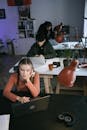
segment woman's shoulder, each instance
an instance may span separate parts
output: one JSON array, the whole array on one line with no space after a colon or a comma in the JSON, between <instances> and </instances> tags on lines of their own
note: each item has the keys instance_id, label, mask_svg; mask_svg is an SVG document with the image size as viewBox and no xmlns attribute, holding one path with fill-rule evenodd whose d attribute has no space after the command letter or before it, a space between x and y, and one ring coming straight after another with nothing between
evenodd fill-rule
<instances>
[{"instance_id":1,"label":"woman's shoulder","mask_svg":"<svg viewBox=\"0 0 87 130\"><path fill-rule=\"evenodd\" d=\"M52 46L51 42L48 40L45 42L45 46Z\"/></svg>"}]
</instances>

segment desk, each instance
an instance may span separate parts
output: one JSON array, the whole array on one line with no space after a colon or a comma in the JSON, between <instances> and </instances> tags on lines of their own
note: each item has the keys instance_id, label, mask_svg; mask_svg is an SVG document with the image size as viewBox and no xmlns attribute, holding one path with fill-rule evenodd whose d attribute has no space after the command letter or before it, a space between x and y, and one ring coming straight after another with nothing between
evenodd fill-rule
<instances>
[{"instance_id":1,"label":"desk","mask_svg":"<svg viewBox=\"0 0 87 130\"><path fill-rule=\"evenodd\" d=\"M52 93L53 92L52 89L50 79L54 78L53 77L53 75L57 75L57 74L56 70L55 73L54 73L50 71L49 72L48 64L55 62L60 62L61 66L61 67L56 68L58 69L58 72L61 71L62 67L63 69L63 62L64 58L53 58L51 59L46 59L46 64L42 65L38 65L38 63L33 64L34 68L40 75L40 78L41 76L44 80L45 87L45 91L46 93L50 93L51 92ZM12 67L9 71L9 73L13 73L14 71L14 67ZM13 66L17 66L19 62L18 60L18 62ZM48 71L49 75L47 73ZM53 73L53 74L52 75L52 73Z\"/></svg>"},{"instance_id":2,"label":"desk","mask_svg":"<svg viewBox=\"0 0 87 130\"><path fill-rule=\"evenodd\" d=\"M47 110L34 113L25 115L25 116L14 119L11 118L10 123L10 129L8 130L86 130L87 128L87 97L83 96L69 95L63 95L51 94L51 95L49 103L48 108ZM57 115L63 112L69 112L73 113L74 116L76 120L75 119L75 124L71 127L67 127L64 123L60 122L57 121Z\"/></svg>"},{"instance_id":3,"label":"desk","mask_svg":"<svg viewBox=\"0 0 87 130\"><path fill-rule=\"evenodd\" d=\"M60 57L65 57L66 56L65 52L66 50L70 50L71 54L71 57L76 57L74 56L81 57L82 57L82 52L84 52L84 47L82 43L81 42L79 43L78 41L74 41L66 42L59 43L52 39L51 38L50 42L52 45L54 49L57 53L57 56ZM78 45L78 47L75 46Z\"/></svg>"},{"instance_id":4,"label":"desk","mask_svg":"<svg viewBox=\"0 0 87 130\"><path fill-rule=\"evenodd\" d=\"M41 76L44 80L45 88L45 92L48 93L53 93L51 83L51 81L50 80L54 77L52 76L57 76L61 71L64 67L63 64L63 62L64 58L55 58L51 59L48 59L46 62L46 64L39 66L38 67L35 63L34 67L36 71L40 74L40 78ZM75 74L76 72L76 76L80 76L85 77L87 76L87 68L77 68ZM49 70L48 65L49 63L53 63L53 61L57 61L58 63L58 60L61 64L62 65L58 67L53 69L52 71ZM12 67L9 71L9 73L13 73L14 72L14 68ZM60 89L59 85L58 83L56 89L57 87L56 92L57 93L59 93L59 87ZM84 86L84 94L87 90L86 89L86 86ZM19 63L17 62L15 65L16 65Z\"/></svg>"},{"instance_id":5,"label":"desk","mask_svg":"<svg viewBox=\"0 0 87 130\"><path fill-rule=\"evenodd\" d=\"M44 78L45 85L45 89L47 93L54 93L52 91L52 87L50 83L52 81L50 81L52 77L53 79L53 76L57 76L61 71L63 68L63 66L61 66L57 68L55 68L51 71L50 72L48 68L47 70L45 65L44 67L37 68L36 71L39 72L40 76ZM76 72L76 76L85 77L87 77L87 68L77 68L75 74ZM61 85L60 87L59 83L57 83L56 90L57 95L59 92L60 94L60 89ZM87 84L86 86L84 85L83 87L84 91L84 95L86 95L87 91L86 87L87 89ZM72 87L71 89L76 90L82 90L82 88L78 87L80 88L74 88ZM65 89L69 89L69 88L64 87Z\"/></svg>"},{"instance_id":6,"label":"desk","mask_svg":"<svg viewBox=\"0 0 87 130\"><path fill-rule=\"evenodd\" d=\"M75 50L83 49L84 47L81 41L80 44L79 41L72 41L59 43L57 42L53 39L52 39L50 40L49 40L55 50L64 50L69 49L73 50L77 49ZM79 44L79 46L78 48L74 47L78 44Z\"/></svg>"}]
</instances>

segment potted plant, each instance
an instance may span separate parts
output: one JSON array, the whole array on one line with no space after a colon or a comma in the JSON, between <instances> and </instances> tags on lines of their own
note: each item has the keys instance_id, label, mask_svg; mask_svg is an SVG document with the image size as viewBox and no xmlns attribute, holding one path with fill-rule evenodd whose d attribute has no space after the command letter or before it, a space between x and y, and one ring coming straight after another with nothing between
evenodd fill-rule
<instances>
[{"instance_id":1,"label":"potted plant","mask_svg":"<svg viewBox=\"0 0 87 130\"><path fill-rule=\"evenodd\" d=\"M66 49L64 52L65 60L64 58L63 64L64 62L64 67L70 65L71 61L71 50L70 49Z\"/></svg>"}]
</instances>

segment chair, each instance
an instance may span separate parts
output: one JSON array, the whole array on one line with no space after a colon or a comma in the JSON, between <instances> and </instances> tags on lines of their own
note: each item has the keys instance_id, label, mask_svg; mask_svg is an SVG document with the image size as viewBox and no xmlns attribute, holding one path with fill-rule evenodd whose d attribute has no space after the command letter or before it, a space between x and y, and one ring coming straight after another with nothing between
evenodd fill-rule
<instances>
[{"instance_id":1,"label":"chair","mask_svg":"<svg viewBox=\"0 0 87 130\"><path fill-rule=\"evenodd\" d=\"M7 41L8 53L11 55L15 55L15 53L13 41L14 39L13 40L9 40Z\"/></svg>"}]
</instances>

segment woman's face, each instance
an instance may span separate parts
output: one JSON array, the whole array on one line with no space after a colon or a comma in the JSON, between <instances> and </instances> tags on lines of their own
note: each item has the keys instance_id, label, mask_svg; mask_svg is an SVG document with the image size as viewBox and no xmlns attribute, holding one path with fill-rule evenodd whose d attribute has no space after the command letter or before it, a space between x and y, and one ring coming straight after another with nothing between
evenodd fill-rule
<instances>
[{"instance_id":1,"label":"woman's face","mask_svg":"<svg viewBox=\"0 0 87 130\"><path fill-rule=\"evenodd\" d=\"M19 71L21 79L25 80L29 79L32 75L33 70L31 65L25 64L23 64L19 66Z\"/></svg>"},{"instance_id":2,"label":"woman's face","mask_svg":"<svg viewBox=\"0 0 87 130\"><path fill-rule=\"evenodd\" d=\"M52 26L50 26L46 28L48 29L46 30L50 31L52 28Z\"/></svg>"},{"instance_id":3,"label":"woman's face","mask_svg":"<svg viewBox=\"0 0 87 130\"><path fill-rule=\"evenodd\" d=\"M38 44L40 47L43 46L46 40L42 40L44 41L38 42Z\"/></svg>"}]
</instances>

